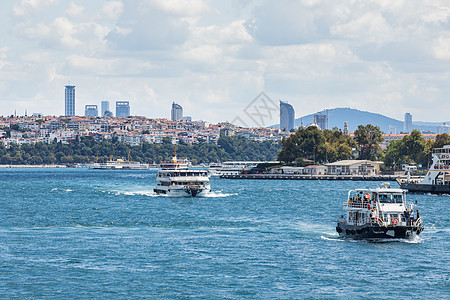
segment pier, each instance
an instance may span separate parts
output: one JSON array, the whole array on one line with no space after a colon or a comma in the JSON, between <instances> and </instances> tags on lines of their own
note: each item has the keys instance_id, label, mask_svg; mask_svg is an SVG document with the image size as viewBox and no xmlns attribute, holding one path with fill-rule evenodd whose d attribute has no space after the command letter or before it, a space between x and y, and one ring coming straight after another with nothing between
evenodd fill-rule
<instances>
[{"instance_id":1,"label":"pier","mask_svg":"<svg viewBox=\"0 0 450 300\"><path fill-rule=\"evenodd\" d=\"M309 175L287 174L239 174L237 175L221 175L220 178L227 179L249 179L272 180L313 180L350 181L396 181L397 176L391 175Z\"/></svg>"}]
</instances>

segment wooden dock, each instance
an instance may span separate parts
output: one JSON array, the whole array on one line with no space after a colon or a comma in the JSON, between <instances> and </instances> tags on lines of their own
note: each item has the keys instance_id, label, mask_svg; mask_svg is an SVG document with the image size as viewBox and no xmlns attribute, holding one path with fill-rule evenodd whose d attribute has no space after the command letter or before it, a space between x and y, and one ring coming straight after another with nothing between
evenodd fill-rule
<instances>
[{"instance_id":1,"label":"wooden dock","mask_svg":"<svg viewBox=\"0 0 450 300\"><path fill-rule=\"evenodd\" d=\"M237 175L221 175L220 178L229 179L249 179L272 180L312 180L351 181L396 181L397 176L391 175L331 175L301 175L293 174L295 175L281 174L241 174Z\"/></svg>"}]
</instances>

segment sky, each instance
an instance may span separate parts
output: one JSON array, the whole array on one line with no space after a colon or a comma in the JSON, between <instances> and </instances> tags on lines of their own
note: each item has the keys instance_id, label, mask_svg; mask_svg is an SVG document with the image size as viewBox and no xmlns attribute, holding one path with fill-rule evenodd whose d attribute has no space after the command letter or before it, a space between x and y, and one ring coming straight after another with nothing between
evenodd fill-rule
<instances>
[{"instance_id":1,"label":"sky","mask_svg":"<svg viewBox=\"0 0 450 300\"><path fill-rule=\"evenodd\" d=\"M76 85L76 114L83 115L85 105L108 100L112 108L117 100L130 100L131 114L155 118L169 118L172 101L183 106L185 115L215 123L227 121L249 125L270 125L279 122L276 110L280 99L294 106L297 117L332 108L347 107L378 113L401 120L406 112L412 113L414 121L448 121L450 108L450 1L446 0L297 0L228 0L79 0L75 1L53 0L1 0L0 5L0 115L41 113L45 115L64 115L64 85Z\"/></svg>"}]
</instances>

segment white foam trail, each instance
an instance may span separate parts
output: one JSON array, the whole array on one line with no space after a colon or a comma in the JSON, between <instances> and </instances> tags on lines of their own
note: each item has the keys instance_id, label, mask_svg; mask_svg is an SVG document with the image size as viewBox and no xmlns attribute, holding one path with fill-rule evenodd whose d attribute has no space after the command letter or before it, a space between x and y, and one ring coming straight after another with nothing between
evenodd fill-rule
<instances>
[{"instance_id":1,"label":"white foam trail","mask_svg":"<svg viewBox=\"0 0 450 300\"><path fill-rule=\"evenodd\" d=\"M173 196L162 194L157 194L153 191L144 190L142 191L120 191L114 190L110 191L104 190L100 190L100 192L113 194L116 195L138 196L157 197L173 197ZM216 191L218 192L211 192L203 195L201 194L196 197L197 198L219 198L228 197L236 195L239 195L236 193L223 193L220 191ZM184 197L188 197L190 196L186 196Z\"/></svg>"},{"instance_id":2,"label":"white foam trail","mask_svg":"<svg viewBox=\"0 0 450 300\"><path fill-rule=\"evenodd\" d=\"M72 192L75 190L71 189L64 189L54 188L50 191L52 192L57 191Z\"/></svg>"},{"instance_id":3,"label":"white foam trail","mask_svg":"<svg viewBox=\"0 0 450 300\"><path fill-rule=\"evenodd\" d=\"M199 197L204 198L220 198L234 196L239 194L235 193L222 193L222 191L213 191L211 192L203 195L199 195Z\"/></svg>"},{"instance_id":4,"label":"white foam trail","mask_svg":"<svg viewBox=\"0 0 450 300\"><path fill-rule=\"evenodd\" d=\"M338 236L331 238L323 236L321 236L321 239L329 241L333 241L342 242L346 240L343 239L338 237Z\"/></svg>"}]
</instances>

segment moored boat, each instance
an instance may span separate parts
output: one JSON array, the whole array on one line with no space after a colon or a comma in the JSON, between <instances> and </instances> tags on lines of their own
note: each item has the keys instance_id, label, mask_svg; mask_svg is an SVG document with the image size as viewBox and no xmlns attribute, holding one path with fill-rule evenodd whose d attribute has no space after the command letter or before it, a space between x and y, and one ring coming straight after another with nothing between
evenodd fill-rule
<instances>
[{"instance_id":1,"label":"moored boat","mask_svg":"<svg viewBox=\"0 0 450 300\"><path fill-rule=\"evenodd\" d=\"M417 217L414 213L414 204L406 202L406 190L390 188L389 184L385 182L384 186L373 189L356 189L348 191L348 196L343 205L345 212L339 219L336 229L340 236L355 239L379 240L380 239L411 239L420 234L423 230L422 219L416 209Z\"/></svg>"},{"instance_id":2,"label":"moored boat","mask_svg":"<svg viewBox=\"0 0 450 300\"><path fill-rule=\"evenodd\" d=\"M450 145L447 145L442 148L436 148L432 150L432 164L425 177L419 179L411 177L408 172L408 177L396 179L402 189L406 189L410 192L440 194L450 194Z\"/></svg>"},{"instance_id":3,"label":"moored boat","mask_svg":"<svg viewBox=\"0 0 450 300\"><path fill-rule=\"evenodd\" d=\"M122 159L118 159L114 161L112 160L111 160L104 163L95 163L89 164L86 166L90 169L103 170L145 170L149 169L149 164L142 163L138 162L126 161Z\"/></svg>"},{"instance_id":4,"label":"moored boat","mask_svg":"<svg viewBox=\"0 0 450 300\"><path fill-rule=\"evenodd\" d=\"M160 163L160 169L157 174L157 184L154 190L154 192L160 195L166 195L176 197L189 197L204 196L211 193L211 189L207 170L195 169L190 168L188 159L179 161L175 155L171 161Z\"/></svg>"}]
</instances>

